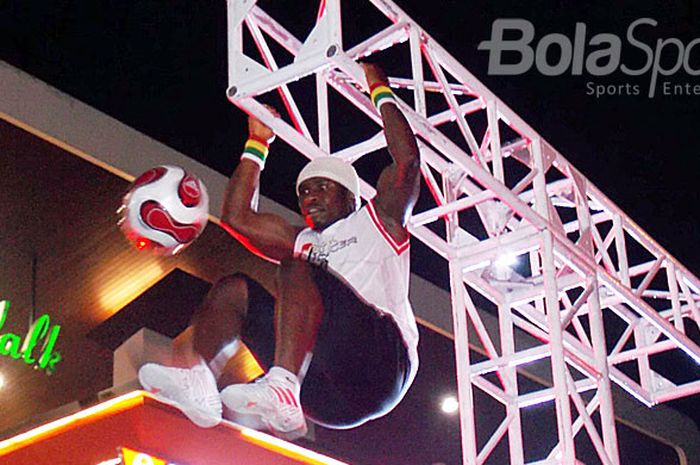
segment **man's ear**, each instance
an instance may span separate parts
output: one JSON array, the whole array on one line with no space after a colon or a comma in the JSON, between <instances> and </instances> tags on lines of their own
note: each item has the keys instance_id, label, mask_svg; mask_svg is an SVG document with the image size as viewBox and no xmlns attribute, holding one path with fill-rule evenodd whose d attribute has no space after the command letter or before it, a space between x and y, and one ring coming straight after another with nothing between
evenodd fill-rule
<instances>
[{"instance_id":1,"label":"man's ear","mask_svg":"<svg viewBox=\"0 0 700 465\"><path fill-rule=\"evenodd\" d=\"M348 208L350 212L354 212L355 210L355 197L353 193L348 189L346 189L346 200Z\"/></svg>"}]
</instances>

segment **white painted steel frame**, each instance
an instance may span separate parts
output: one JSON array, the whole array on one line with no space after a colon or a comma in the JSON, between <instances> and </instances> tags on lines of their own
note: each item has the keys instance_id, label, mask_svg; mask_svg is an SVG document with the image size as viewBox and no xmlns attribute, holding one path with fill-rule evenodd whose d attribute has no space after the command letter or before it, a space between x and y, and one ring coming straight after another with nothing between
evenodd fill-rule
<instances>
[{"instance_id":1,"label":"white painted steel frame","mask_svg":"<svg viewBox=\"0 0 700 465\"><path fill-rule=\"evenodd\" d=\"M643 231L562 156L439 45L391 0L365 0L365 13L386 16L390 25L346 51L342 42L340 0L322 0L314 29L304 40L295 37L251 0L228 0L229 87L226 94L234 104L264 121L285 141L309 159L331 154L353 162L387 146L380 130L355 145L336 148L328 106L328 87L339 93L359 110L357 114L381 125L381 119L371 104L358 60L388 49L404 54L411 75L390 77L401 107L419 138L422 174L433 199L431 207L415 212L407 225L413 236L448 261L454 324L464 464L485 464L495 447L507 436L511 464L525 464L521 409L553 400L559 432L547 457L532 458L531 464L578 464L574 438L584 430L603 465L620 465L611 392L611 380L648 406L700 392L700 379L678 384L654 371L653 355L680 350L700 364L700 348L686 334L687 325L700 325L700 281ZM476 430L473 400L475 387L505 405L505 416L496 430L484 436ZM315 80L317 138L312 135L297 101L309 95L295 96L288 84L307 77ZM517 373L529 363L547 363L551 370L551 385L524 393ZM271 91L278 91L288 111L284 118L274 118L256 98ZM516 254L529 263L529 269L499 270L493 265L503 253ZM489 334L479 314L491 310L499 319L498 334ZM271 40L293 60L281 68L270 45ZM488 359L472 364L470 360L469 346L482 348ZM376 191L362 181L362 195L369 199ZM620 330L606 335L604 325L613 321ZM474 327L480 341L469 341L468 324ZM515 333L531 335L526 345ZM256 47L244 47L246 33ZM475 306L477 294L489 304ZM591 417L599 415L600 431Z\"/></svg>"}]
</instances>

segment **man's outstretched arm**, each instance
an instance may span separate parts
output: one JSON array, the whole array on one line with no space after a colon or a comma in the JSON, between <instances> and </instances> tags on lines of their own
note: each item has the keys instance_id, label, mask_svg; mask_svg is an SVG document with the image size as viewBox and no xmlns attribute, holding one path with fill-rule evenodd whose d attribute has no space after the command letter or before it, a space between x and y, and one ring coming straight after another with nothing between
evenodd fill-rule
<instances>
[{"instance_id":1,"label":"man's outstretched arm","mask_svg":"<svg viewBox=\"0 0 700 465\"><path fill-rule=\"evenodd\" d=\"M377 195L374 201L377 212L382 222L387 230L397 242L403 242L409 237L405 227L408 218L418 198L420 184L419 151L415 137L405 117L395 104L381 104L380 108L388 149L393 161L391 165L384 169L377 184ZM383 70L375 64L362 64L370 88L374 90L373 94L375 103L382 91L381 85L387 86L388 91L388 80Z\"/></svg>"},{"instance_id":2,"label":"man's outstretched arm","mask_svg":"<svg viewBox=\"0 0 700 465\"><path fill-rule=\"evenodd\" d=\"M268 142L274 137L273 131L252 115L248 117L249 137L243 156L229 181L225 195L222 216L222 226L248 249L255 254L274 261L280 261L293 255L294 242L297 231L288 221L274 214L256 212L251 207L251 202L259 183L261 169L264 164Z\"/></svg>"}]
</instances>

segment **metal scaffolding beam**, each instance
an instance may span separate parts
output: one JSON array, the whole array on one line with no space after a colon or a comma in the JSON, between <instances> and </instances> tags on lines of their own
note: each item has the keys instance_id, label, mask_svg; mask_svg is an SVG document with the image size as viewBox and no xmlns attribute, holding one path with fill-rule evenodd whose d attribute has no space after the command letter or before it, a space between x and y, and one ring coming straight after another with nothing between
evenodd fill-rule
<instances>
[{"instance_id":1,"label":"metal scaffolding beam","mask_svg":"<svg viewBox=\"0 0 700 465\"><path fill-rule=\"evenodd\" d=\"M381 119L371 104L358 60L389 50L406 64L406 75L389 77L401 107L419 138L422 173L433 204L414 213L408 224L411 234L448 262L454 322L464 465L484 464L500 441L507 440L511 464L580 464L575 441L578 435L587 435L602 465L620 465L610 383L614 383L648 406L700 392L700 380L672 380L661 374L653 359L661 354L683 354L700 364L700 348L688 335L688 329L700 326L700 281L641 229L560 154L458 62L396 4L388 0L366 0L365 13L380 16L388 26L348 49L343 46L340 0L322 0L312 33L300 40L250 0L228 0L229 87L226 94L234 104L265 122L286 142L310 159L331 154L353 162L387 145L380 131L353 145L344 146L334 135L328 100L329 87L358 109L354 116L381 125ZM547 457L525 457L522 409L553 401L558 428ZM504 404L504 420L494 432L478 432L472 403L475 388ZM551 369L552 385L526 390L520 381L519 368L531 363L546 363ZM268 92L280 92L291 124L272 116L258 99ZM488 356L475 364L470 360L468 324L473 326ZM517 328L541 342L537 347L518 348L514 335ZM487 311L498 317L498 334L490 334L480 317ZM362 181L362 196L372 198L375 189ZM311 95L315 98L314 112L301 111ZM299 93L292 83L307 79L311 83ZM504 265L506 256L515 261Z\"/></svg>"}]
</instances>

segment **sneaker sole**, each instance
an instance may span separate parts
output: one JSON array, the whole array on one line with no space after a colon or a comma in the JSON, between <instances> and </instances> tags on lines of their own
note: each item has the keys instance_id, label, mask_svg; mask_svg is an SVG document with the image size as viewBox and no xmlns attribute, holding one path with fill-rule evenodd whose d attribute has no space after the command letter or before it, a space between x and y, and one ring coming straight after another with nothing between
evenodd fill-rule
<instances>
[{"instance_id":1,"label":"sneaker sole","mask_svg":"<svg viewBox=\"0 0 700 465\"><path fill-rule=\"evenodd\" d=\"M272 434L281 439L288 441L293 441L302 437L307 436L308 428L305 422L301 427L290 431L282 431L276 428L269 422L263 419L263 421L268 427L268 428Z\"/></svg>"},{"instance_id":2,"label":"sneaker sole","mask_svg":"<svg viewBox=\"0 0 700 465\"><path fill-rule=\"evenodd\" d=\"M308 428L306 422L298 428L289 431L285 431L281 428L276 427L271 421L266 418L267 410L259 409L255 409L243 407L234 409L227 406L224 401L224 406L227 418L230 417L231 420L249 428L257 430L267 430L275 436L288 441L292 441L306 435Z\"/></svg>"}]
</instances>

